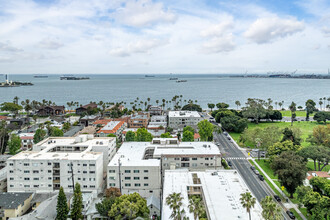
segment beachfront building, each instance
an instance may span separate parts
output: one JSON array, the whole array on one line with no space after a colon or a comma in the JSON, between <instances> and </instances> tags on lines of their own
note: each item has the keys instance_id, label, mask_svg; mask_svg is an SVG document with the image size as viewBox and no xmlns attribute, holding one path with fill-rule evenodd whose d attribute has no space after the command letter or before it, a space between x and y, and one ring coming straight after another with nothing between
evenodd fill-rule
<instances>
[{"instance_id":1,"label":"beachfront building","mask_svg":"<svg viewBox=\"0 0 330 220\"><path fill-rule=\"evenodd\" d=\"M218 147L214 144L210 142L180 142L175 138L156 138L151 142L125 142L121 147L108 165L107 172L107 187L120 187L123 194L137 192L142 196L147 198L153 195L160 198L161 180L162 175L161 174L164 170L171 169L177 169L186 168L190 170L195 170L216 169L221 167L221 155Z\"/></svg>"},{"instance_id":2,"label":"beachfront building","mask_svg":"<svg viewBox=\"0 0 330 220\"><path fill-rule=\"evenodd\" d=\"M149 112L151 116L156 115L162 115L162 107L160 106L151 106L148 108L148 112Z\"/></svg>"},{"instance_id":3,"label":"beachfront building","mask_svg":"<svg viewBox=\"0 0 330 220\"><path fill-rule=\"evenodd\" d=\"M84 114L88 114L86 113L90 110L93 110L97 108L97 104L95 103L91 103L83 106L81 106L75 109L76 114L80 115Z\"/></svg>"},{"instance_id":4,"label":"beachfront building","mask_svg":"<svg viewBox=\"0 0 330 220\"><path fill-rule=\"evenodd\" d=\"M100 137L106 137L110 134L116 135L116 137L120 139L122 138L122 134L125 129L127 126L126 122L122 121L110 121L102 128L97 132L97 136Z\"/></svg>"},{"instance_id":5,"label":"beachfront building","mask_svg":"<svg viewBox=\"0 0 330 220\"><path fill-rule=\"evenodd\" d=\"M54 116L63 115L65 112L65 106L44 106L46 107L41 107L37 112L38 115L41 116Z\"/></svg>"},{"instance_id":6,"label":"beachfront building","mask_svg":"<svg viewBox=\"0 0 330 220\"><path fill-rule=\"evenodd\" d=\"M146 113L140 112L132 116L128 119L128 127L131 128L143 128L141 127L147 128L150 116L149 113Z\"/></svg>"},{"instance_id":7,"label":"beachfront building","mask_svg":"<svg viewBox=\"0 0 330 220\"><path fill-rule=\"evenodd\" d=\"M25 151L13 156L7 160L7 172L8 192L51 192L57 190L62 186L66 192L73 190L73 182L72 177L74 177L74 183L80 183L83 192L88 192L99 193L103 190L104 177L107 165L116 152L115 149L116 142L115 138L94 138L93 135L79 135L81 136L64 138L65 137L48 138L33 146L33 151Z\"/></svg>"},{"instance_id":8,"label":"beachfront building","mask_svg":"<svg viewBox=\"0 0 330 220\"><path fill-rule=\"evenodd\" d=\"M203 120L203 119L200 114L196 111L169 111L168 116L168 127L175 129L179 129L185 127L185 126L189 126L196 127L199 122Z\"/></svg>"},{"instance_id":9,"label":"beachfront building","mask_svg":"<svg viewBox=\"0 0 330 220\"><path fill-rule=\"evenodd\" d=\"M182 169L180 170L166 170L165 173L163 188L162 215L162 219L170 219L171 217L172 211L166 203L166 197L173 193L180 193L183 198L181 201L182 203L181 209L185 210L184 216L194 220L194 215L189 210L189 199L192 195L201 197L205 205L204 207L207 215L207 219L211 220L230 219L236 219L249 220L249 215L240 203L240 194L250 191L242 178L236 170L216 170L194 171L190 171L187 169ZM257 220L259 219L263 219L261 214L262 209L257 200L255 205L251 210L251 219Z\"/></svg>"}]
</instances>

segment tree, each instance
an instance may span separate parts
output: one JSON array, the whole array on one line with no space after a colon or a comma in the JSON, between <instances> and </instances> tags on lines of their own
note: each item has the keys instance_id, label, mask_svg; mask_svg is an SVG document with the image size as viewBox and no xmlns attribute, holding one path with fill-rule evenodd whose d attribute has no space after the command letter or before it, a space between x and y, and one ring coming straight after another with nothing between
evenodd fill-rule
<instances>
[{"instance_id":1,"label":"tree","mask_svg":"<svg viewBox=\"0 0 330 220\"><path fill-rule=\"evenodd\" d=\"M330 180L326 178L324 178L317 176L318 177L313 177L309 182L312 186L314 191L315 191L326 196L330 196Z\"/></svg>"},{"instance_id":2,"label":"tree","mask_svg":"<svg viewBox=\"0 0 330 220\"><path fill-rule=\"evenodd\" d=\"M17 154L17 153L20 149L21 145L21 141L19 136L14 134L11 137L9 143L8 141L9 154L13 155Z\"/></svg>"},{"instance_id":3,"label":"tree","mask_svg":"<svg viewBox=\"0 0 330 220\"><path fill-rule=\"evenodd\" d=\"M147 142L152 141L153 137L151 134L151 133L148 132L146 128L139 128L136 133L136 137L135 141L142 142Z\"/></svg>"},{"instance_id":4,"label":"tree","mask_svg":"<svg viewBox=\"0 0 330 220\"><path fill-rule=\"evenodd\" d=\"M296 110L296 103L292 102L289 107L289 108L291 112L291 126L293 126L293 123L296 117L296 112L295 114Z\"/></svg>"},{"instance_id":5,"label":"tree","mask_svg":"<svg viewBox=\"0 0 330 220\"><path fill-rule=\"evenodd\" d=\"M129 142L136 140L135 139L135 133L132 131L127 131L125 138L126 141Z\"/></svg>"},{"instance_id":6,"label":"tree","mask_svg":"<svg viewBox=\"0 0 330 220\"><path fill-rule=\"evenodd\" d=\"M244 118L239 117L234 115L235 116L226 116L222 118L221 118L220 122L222 127L226 130L230 132L231 131L238 133L240 133L244 131L248 126L248 120Z\"/></svg>"},{"instance_id":7,"label":"tree","mask_svg":"<svg viewBox=\"0 0 330 220\"><path fill-rule=\"evenodd\" d=\"M225 109L229 107L229 104L221 102L222 103L217 103L216 105L218 109Z\"/></svg>"},{"instance_id":8,"label":"tree","mask_svg":"<svg viewBox=\"0 0 330 220\"><path fill-rule=\"evenodd\" d=\"M63 125L62 129L64 133L65 132L68 131L71 127L71 126L70 122L65 122Z\"/></svg>"},{"instance_id":9,"label":"tree","mask_svg":"<svg viewBox=\"0 0 330 220\"><path fill-rule=\"evenodd\" d=\"M168 132L161 134L161 136L159 137L164 138L172 138L171 134Z\"/></svg>"},{"instance_id":10,"label":"tree","mask_svg":"<svg viewBox=\"0 0 330 220\"><path fill-rule=\"evenodd\" d=\"M203 206L202 201L200 197L192 196L189 198L189 202L188 209L189 207L189 212L194 214L194 220L198 220L196 219L201 216L205 211Z\"/></svg>"},{"instance_id":11,"label":"tree","mask_svg":"<svg viewBox=\"0 0 330 220\"><path fill-rule=\"evenodd\" d=\"M196 104L190 103L188 104L184 106L183 106L182 110L193 111L195 111L202 112L202 108L200 107L201 106Z\"/></svg>"},{"instance_id":12,"label":"tree","mask_svg":"<svg viewBox=\"0 0 330 220\"><path fill-rule=\"evenodd\" d=\"M235 105L237 106L237 111L240 105L241 107L241 105L240 101L236 100L238 101L235 101Z\"/></svg>"},{"instance_id":13,"label":"tree","mask_svg":"<svg viewBox=\"0 0 330 220\"><path fill-rule=\"evenodd\" d=\"M293 151L295 152L299 150L300 148L300 146L298 145L294 145L292 141L287 140L283 142L278 142L273 145L269 147L268 147L267 151L267 155L270 157L276 156L281 154L282 152L289 151Z\"/></svg>"},{"instance_id":14,"label":"tree","mask_svg":"<svg viewBox=\"0 0 330 220\"><path fill-rule=\"evenodd\" d=\"M135 192L127 195L125 194L115 199L115 203L112 205L111 209L108 214L110 218L111 217L117 219L127 219L132 220L138 217L142 217L144 218L148 217L149 211L146 200L139 195L139 194Z\"/></svg>"},{"instance_id":15,"label":"tree","mask_svg":"<svg viewBox=\"0 0 330 220\"><path fill-rule=\"evenodd\" d=\"M300 145L301 140L300 135L301 137L301 132L299 128L293 128L291 129L287 127L283 130L283 133L282 142L289 140L293 142L294 145Z\"/></svg>"},{"instance_id":16,"label":"tree","mask_svg":"<svg viewBox=\"0 0 330 220\"><path fill-rule=\"evenodd\" d=\"M212 109L211 110L212 113L212 110L215 106L215 104L209 103L208 104L208 108Z\"/></svg>"},{"instance_id":17,"label":"tree","mask_svg":"<svg viewBox=\"0 0 330 220\"><path fill-rule=\"evenodd\" d=\"M57 214L56 216L56 220L67 220L69 211L69 208L67 203L67 199L62 186L60 188L57 200L57 205L56 210Z\"/></svg>"},{"instance_id":18,"label":"tree","mask_svg":"<svg viewBox=\"0 0 330 220\"><path fill-rule=\"evenodd\" d=\"M282 113L280 111L276 110L271 110L269 115L269 119L273 120L271 121L273 122L275 120L282 120Z\"/></svg>"},{"instance_id":19,"label":"tree","mask_svg":"<svg viewBox=\"0 0 330 220\"><path fill-rule=\"evenodd\" d=\"M111 187L105 190L105 195L107 198L111 198L114 197L112 198L120 197L122 195L119 188L113 187Z\"/></svg>"},{"instance_id":20,"label":"tree","mask_svg":"<svg viewBox=\"0 0 330 220\"><path fill-rule=\"evenodd\" d=\"M325 121L330 120L330 113L328 112L318 112L314 115L313 119L319 123L324 122L325 125L326 123L327 122Z\"/></svg>"},{"instance_id":21,"label":"tree","mask_svg":"<svg viewBox=\"0 0 330 220\"><path fill-rule=\"evenodd\" d=\"M173 192L173 193L167 196L166 199L166 205L168 205L172 211L170 218L172 218L175 220L181 220L184 213L183 209L181 209L183 197L182 198L181 193L177 193Z\"/></svg>"},{"instance_id":22,"label":"tree","mask_svg":"<svg viewBox=\"0 0 330 220\"><path fill-rule=\"evenodd\" d=\"M309 99L310 100L307 100L305 104L306 108L306 121L310 120L309 119L309 115L313 113L315 110L316 112L316 104L313 100Z\"/></svg>"},{"instance_id":23,"label":"tree","mask_svg":"<svg viewBox=\"0 0 330 220\"><path fill-rule=\"evenodd\" d=\"M0 105L1 106L0 109L3 111L8 111L15 114L15 117L16 115L18 112L18 111L23 109L22 106L18 105L18 103L5 102Z\"/></svg>"},{"instance_id":24,"label":"tree","mask_svg":"<svg viewBox=\"0 0 330 220\"><path fill-rule=\"evenodd\" d=\"M326 148L323 146L315 146L311 145L313 146L308 146L301 149L298 153L301 157L302 156L305 160L312 159L314 163L314 170L317 170L316 165L318 161L318 170L321 171L328 163L330 159L330 149ZM323 166L320 165L322 164Z\"/></svg>"},{"instance_id":25,"label":"tree","mask_svg":"<svg viewBox=\"0 0 330 220\"><path fill-rule=\"evenodd\" d=\"M294 152L290 151L286 151L282 153L279 156L274 158L271 164L271 168L273 169L275 175L277 175L280 182L286 189L290 195L290 198L293 198L293 194L298 186L302 185L304 178L305 180L307 170L306 165L306 161L301 157Z\"/></svg>"},{"instance_id":26,"label":"tree","mask_svg":"<svg viewBox=\"0 0 330 220\"><path fill-rule=\"evenodd\" d=\"M71 211L70 218L71 216L72 220L76 220L83 219L82 210L83 206L82 199L82 194L81 190L80 185L81 184L77 183L75 185L73 197L73 200L71 208Z\"/></svg>"},{"instance_id":27,"label":"tree","mask_svg":"<svg viewBox=\"0 0 330 220\"><path fill-rule=\"evenodd\" d=\"M281 208L273 201L272 197L268 196L266 196L261 202L262 210L263 208L262 215L265 220L280 220L283 218L281 212Z\"/></svg>"},{"instance_id":28,"label":"tree","mask_svg":"<svg viewBox=\"0 0 330 220\"><path fill-rule=\"evenodd\" d=\"M329 197L323 196L321 195L317 192L311 190L307 192L303 199L303 205L307 208L307 212L312 215L312 219L327 219L326 215L327 216L329 216L330 202L330 201Z\"/></svg>"},{"instance_id":29,"label":"tree","mask_svg":"<svg viewBox=\"0 0 330 220\"><path fill-rule=\"evenodd\" d=\"M245 208L249 215L249 219L251 220L251 210L254 206L256 203L256 198L252 197L252 194L249 192L245 192L247 193L242 193L240 199L241 203L243 207L244 208Z\"/></svg>"},{"instance_id":30,"label":"tree","mask_svg":"<svg viewBox=\"0 0 330 220\"><path fill-rule=\"evenodd\" d=\"M99 203L95 204L95 207L98 212L101 216L109 218L108 214L111 209L113 204L114 204L115 200L115 198L104 198L101 203Z\"/></svg>"},{"instance_id":31,"label":"tree","mask_svg":"<svg viewBox=\"0 0 330 220\"><path fill-rule=\"evenodd\" d=\"M37 129L34 135L34 136L33 140L35 144L36 144L45 138L46 134L46 131L42 129L38 128L40 129Z\"/></svg>"},{"instance_id":32,"label":"tree","mask_svg":"<svg viewBox=\"0 0 330 220\"><path fill-rule=\"evenodd\" d=\"M195 131L191 126L187 126L183 128L183 132L188 131L192 132L194 135Z\"/></svg>"},{"instance_id":33,"label":"tree","mask_svg":"<svg viewBox=\"0 0 330 220\"><path fill-rule=\"evenodd\" d=\"M62 130L56 127L51 127L50 132L50 136L55 137L62 137L64 134Z\"/></svg>"},{"instance_id":34,"label":"tree","mask_svg":"<svg viewBox=\"0 0 330 220\"><path fill-rule=\"evenodd\" d=\"M4 154L4 153L6 150L7 144L9 140L9 130L7 129L7 125L5 121L0 121L0 154Z\"/></svg>"},{"instance_id":35,"label":"tree","mask_svg":"<svg viewBox=\"0 0 330 220\"><path fill-rule=\"evenodd\" d=\"M184 131L183 134L182 141L185 142L193 142L194 140L194 133L188 130Z\"/></svg>"},{"instance_id":36,"label":"tree","mask_svg":"<svg viewBox=\"0 0 330 220\"><path fill-rule=\"evenodd\" d=\"M330 126L329 124L326 126L322 126L320 125L313 128L313 132L312 136L309 137L308 141L312 143L313 144L326 146L324 147L330 147Z\"/></svg>"},{"instance_id":37,"label":"tree","mask_svg":"<svg viewBox=\"0 0 330 220\"><path fill-rule=\"evenodd\" d=\"M205 119L205 120L199 122L197 125L199 129L199 132L198 132L201 138L201 141L212 141L213 139L213 128L214 128L213 124L209 122L209 121Z\"/></svg>"},{"instance_id":38,"label":"tree","mask_svg":"<svg viewBox=\"0 0 330 220\"><path fill-rule=\"evenodd\" d=\"M243 108L243 116L247 118L252 118L256 124L258 124L260 119L261 118L265 117L266 113L265 105L265 101L260 99L251 99L249 98L246 104L247 107Z\"/></svg>"},{"instance_id":39,"label":"tree","mask_svg":"<svg viewBox=\"0 0 330 220\"><path fill-rule=\"evenodd\" d=\"M216 112L215 119L217 123L220 123L222 118L225 117L234 117L235 115L235 113L230 110L226 109L221 109L217 111Z\"/></svg>"}]
</instances>

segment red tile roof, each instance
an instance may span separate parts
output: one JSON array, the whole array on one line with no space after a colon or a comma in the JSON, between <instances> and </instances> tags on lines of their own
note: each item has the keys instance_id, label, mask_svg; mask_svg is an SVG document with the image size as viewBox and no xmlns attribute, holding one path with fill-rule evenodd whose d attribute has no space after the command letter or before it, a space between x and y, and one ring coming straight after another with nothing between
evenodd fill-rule
<instances>
[{"instance_id":1,"label":"red tile roof","mask_svg":"<svg viewBox=\"0 0 330 220\"><path fill-rule=\"evenodd\" d=\"M7 117L5 116L0 116L0 120L7 120Z\"/></svg>"},{"instance_id":2,"label":"red tile roof","mask_svg":"<svg viewBox=\"0 0 330 220\"><path fill-rule=\"evenodd\" d=\"M92 123L95 125L99 125L97 124L105 125L110 122L114 120L112 119L101 119L100 120L96 120L96 121Z\"/></svg>"},{"instance_id":3,"label":"red tile roof","mask_svg":"<svg viewBox=\"0 0 330 220\"><path fill-rule=\"evenodd\" d=\"M125 122L124 121L120 121L112 130L102 130L102 129L97 132L98 133L105 133L109 134L111 133L113 134L117 132L119 128L121 128L124 124Z\"/></svg>"},{"instance_id":4,"label":"red tile roof","mask_svg":"<svg viewBox=\"0 0 330 220\"><path fill-rule=\"evenodd\" d=\"M330 178L330 174L329 176L328 172L322 171L308 171L309 176L307 176L308 181L309 180L312 179L312 178L318 176L316 177ZM313 174L314 172L314 176Z\"/></svg>"},{"instance_id":5,"label":"red tile roof","mask_svg":"<svg viewBox=\"0 0 330 220\"><path fill-rule=\"evenodd\" d=\"M21 136L20 139L23 140L33 140L34 136Z\"/></svg>"}]
</instances>

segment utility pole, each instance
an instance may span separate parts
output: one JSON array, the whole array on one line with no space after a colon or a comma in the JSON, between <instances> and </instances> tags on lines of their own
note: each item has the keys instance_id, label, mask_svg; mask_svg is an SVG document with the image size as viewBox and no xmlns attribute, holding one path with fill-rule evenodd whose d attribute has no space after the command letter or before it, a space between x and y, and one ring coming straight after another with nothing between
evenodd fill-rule
<instances>
[{"instance_id":1,"label":"utility pole","mask_svg":"<svg viewBox=\"0 0 330 220\"><path fill-rule=\"evenodd\" d=\"M73 166L72 162L70 163L71 171L71 175L73 187L72 185L73 189L74 192L74 185L75 187L74 183L74 179Z\"/></svg>"},{"instance_id":2,"label":"utility pole","mask_svg":"<svg viewBox=\"0 0 330 220\"><path fill-rule=\"evenodd\" d=\"M120 167L121 169L120 156L118 160L119 172L119 185L120 193L122 193L121 180L121 171Z\"/></svg>"}]
</instances>

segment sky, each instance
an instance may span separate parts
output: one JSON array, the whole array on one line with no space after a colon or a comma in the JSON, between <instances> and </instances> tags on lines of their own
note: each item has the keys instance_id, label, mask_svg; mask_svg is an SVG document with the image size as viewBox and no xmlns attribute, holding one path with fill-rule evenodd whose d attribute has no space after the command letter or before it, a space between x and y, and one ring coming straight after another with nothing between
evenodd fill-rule
<instances>
[{"instance_id":1,"label":"sky","mask_svg":"<svg viewBox=\"0 0 330 220\"><path fill-rule=\"evenodd\" d=\"M85 74L122 73L172 73L176 74L193 73L242 73L293 72L297 69L297 73L327 73L330 66L330 0L181 0L57 0L0 0L0 73L23 74L51 73L64 74L81 73Z\"/></svg>"}]
</instances>

